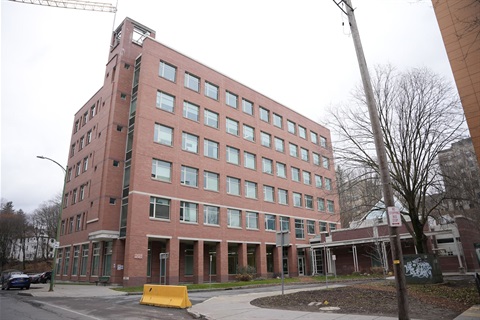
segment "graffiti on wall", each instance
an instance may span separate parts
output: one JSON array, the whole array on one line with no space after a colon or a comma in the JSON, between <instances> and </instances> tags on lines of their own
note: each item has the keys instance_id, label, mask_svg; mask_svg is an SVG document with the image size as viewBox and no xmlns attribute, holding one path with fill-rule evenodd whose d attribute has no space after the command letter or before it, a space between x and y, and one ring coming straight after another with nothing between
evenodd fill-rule
<instances>
[{"instance_id":1,"label":"graffiti on wall","mask_svg":"<svg viewBox=\"0 0 480 320\"><path fill-rule=\"evenodd\" d=\"M429 263L429 262L419 257L415 259L405 263L405 274L407 277L422 278L432 278L432 267Z\"/></svg>"}]
</instances>

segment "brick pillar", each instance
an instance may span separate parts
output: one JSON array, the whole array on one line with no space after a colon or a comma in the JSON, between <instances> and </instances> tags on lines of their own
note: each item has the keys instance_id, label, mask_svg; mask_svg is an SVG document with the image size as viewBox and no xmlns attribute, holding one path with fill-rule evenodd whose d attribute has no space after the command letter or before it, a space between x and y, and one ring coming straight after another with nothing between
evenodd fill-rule
<instances>
[{"instance_id":1,"label":"brick pillar","mask_svg":"<svg viewBox=\"0 0 480 320\"><path fill-rule=\"evenodd\" d=\"M216 244L216 271L217 272L216 277L217 282L227 282L228 280L228 244L225 240Z\"/></svg>"},{"instance_id":2,"label":"brick pillar","mask_svg":"<svg viewBox=\"0 0 480 320\"><path fill-rule=\"evenodd\" d=\"M167 285L177 285L179 282L179 267L180 263L179 240L174 238L168 240L166 250L167 253L169 253L169 256L167 260Z\"/></svg>"},{"instance_id":3,"label":"brick pillar","mask_svg":"<svg viewBox=\"0 0 480 320\"><path fill-rule=\"evenodd\" d=\"M241 268L247 266L248 263L247 258L247 244L241 243L239 243L237 248L238 256L238 268Z\"/></svg>"},{"instance_id":4,"label":"brick pillar","mask_svg":"<svg viewBox=\"0 0 480 320\"><path fill-rule=\"evenodd\" d=\"M257 276L264 278L267 278L267 274L266 249L266 244L262 242L261 244L257 245L256 244L255 252L256 268L257 272Z\"/></svg>"},{"instance_id":5,"label":"brick pillar","mask_svg":"<svg viewBox=\"0 0 480 320\"><path fill-rule=\"evenodd\" d=\"M204 282L204 242L203 240L199 240L194 242L194 283L200 284Z\"/></svg>"},{"instance_id":6,"label":"brick pillar","mask_svg":"<svg viewBox=\"0 0 480 320\"><path fill-rule=\"evenodd\" d=\"M289 272L289 276L292 277L297 277L298 275L298 259L297 250L295 246L290 246L285 248L286 249L288 249L288 254Z\"/></svg>"}]
</instances>

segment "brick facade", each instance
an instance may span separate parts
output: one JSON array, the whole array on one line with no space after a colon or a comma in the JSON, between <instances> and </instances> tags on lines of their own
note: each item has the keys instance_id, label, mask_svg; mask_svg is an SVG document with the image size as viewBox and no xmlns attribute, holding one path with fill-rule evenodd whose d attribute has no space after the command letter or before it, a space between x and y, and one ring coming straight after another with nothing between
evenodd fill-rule
<instances>
[{"instance_id":1,"label":"brick facade","mask_svg":"<svg viewBox=\"0 0 480 320\"><path fill-rule=\"evenodd\" d=\"M73 172L66 185L65 197L68 201L64 207L59 266L62 271L57 277L63 280L94 281L98 275L110 275L110 282L127 286L164 282L171 284L234 280L237 267L254 266L258 276L267 277L280 273L280 250L275 245L281 217L289 219L290 242L285 249L285 260L290 276L311 272L309 239L320 233L320 222L338 228L339 210L335 187L335 175L330 135L328 129L240 83L156 41L155 31L127 18L112 36L112 44L106 68L104 85L75 115L68 166ZM205 140L215 141L219 147L217 159L205 155ZM170 129L171 145L156 140L155 128ZM174 99L174 110L165 110L159 103L159 91ZM227 192L227 178L236 178L241 182L239 195ZM219 208L218 222L207 224L204 209ZM206 188L206 175L212 173L218 175L216 191ZM161 70L161 62L175 68L175 79L171 82ZM200 80L198 92L186 87L185 80L191 75ZM227 160L227 146L238 150L238 165ZM237 109L227 105L226 91L237 95ZM238 123L238 134L227 133L227 118ZM206 111L217 116L218 126L206 125ZM265 219L268 215L275 217L275 228L267 231ZM87 244L89 252L81 250L75 264L73 254L75 248ZM254 129L254 141L243 136L244 126ZM282 204L279 200L279 189L288 191L288 203ZM198 142L195 150L186 144L185 133ZM255 155L255 168L247 168L245 157ZM169 254L160 277L160 253ZM242 108L243 99L253 105L252 114ZM67 270L63 273L67 252L72 252ZM273 123L274 114L281 117L281 128ZM80 227L71 229L69 223L81 219ZM300 181L293 179L292 168L298 169ZM283 151L276 150L275 141L283 141ZM314 175L321 177L323 185L316 187ZM297 150L298 156L290 156L290 144ZM193 105L193 116L183 105L188 103ZM288 132L287 120L293 124L295 133ZM294 206L294 193L298 194L301 204ZM214 91L218 96L207 95L206 86ZM163 167L157 171L154 165L158 159ZM271 146L261 145L269 135ZM280 177L279 169L285 168L286 177ZM313 232L306 227L312 220L314 225ZM239 225L235 221L236 211L240 213ZM319 207L317 199L322 199L325 208ZM154 209L167 216L154 216ZM268 118L261 118L260 112L268 112ZM196 210L190 211L188 204L196 205ZM168 172L168 178L156 176ZM267 197L272 189L273 200ZM71 202L76 191L76 203ZM81 188L85 196L78 196Z\"/></svg>"}]
</instances>

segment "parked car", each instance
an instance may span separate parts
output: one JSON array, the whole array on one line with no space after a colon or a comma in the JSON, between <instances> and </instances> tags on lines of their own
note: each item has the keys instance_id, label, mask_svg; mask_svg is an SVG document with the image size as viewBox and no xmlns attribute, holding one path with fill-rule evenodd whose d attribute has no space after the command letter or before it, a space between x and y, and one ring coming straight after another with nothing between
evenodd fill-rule
<instances>
[{"instance_id":1,"label":"parked car","mask_svg":"<svg viewBox=\"0 0 480 320\"><path fill-rule=\"evenodd\" d=\"M42 273L39 278L39 282L42 283L47 283L51 281L51 271L47 271L47 272Z\"/></svg>"},{"instance_id":2,"label":"parked car","mask_svg":"<svg viewBox=\"0 0 480 320\"><path fill-rule=\"evenodd\" d=\"M40 278L43 273L39 273L35 274L29 274L29 276L31 284L38 283L39 283Z\"/></svg>"},{"instance_id":3,"label":"parked car","mask_svg":"<svg viewBox=\"0 0 480 320\"><path fill-rule=\"evenodd\" d=\"M30 280L29 276L18 270L17 270L9 269L11 270L7 270L3 271L0 277L1 285L1 289L4 290L4 289L8 290L11 288L29 289L30 287Z\"/></svg>"}]
</instances>

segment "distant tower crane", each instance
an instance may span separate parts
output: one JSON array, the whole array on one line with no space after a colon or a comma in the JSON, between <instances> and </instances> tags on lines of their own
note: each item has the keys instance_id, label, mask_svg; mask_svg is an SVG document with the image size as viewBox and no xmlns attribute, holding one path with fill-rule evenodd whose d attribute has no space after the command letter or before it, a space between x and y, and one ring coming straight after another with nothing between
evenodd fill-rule
<instances>
[{"instance_id":1,"label":"distant tower crane","mask_svg":"<svg viewBox=\"0 0 480 320\"><path fill-rule=\"evenodd\" d=\"M92 11L96 11L114 13L118 10L116 7L109 3L96 2L73 0L60 0L56 1L52 0L8 0L11 1L22 3L38 5L55 7L68 9L72 9Z\"/></svg>"}]
</instances>

